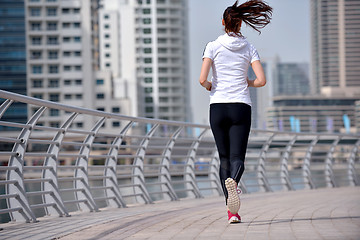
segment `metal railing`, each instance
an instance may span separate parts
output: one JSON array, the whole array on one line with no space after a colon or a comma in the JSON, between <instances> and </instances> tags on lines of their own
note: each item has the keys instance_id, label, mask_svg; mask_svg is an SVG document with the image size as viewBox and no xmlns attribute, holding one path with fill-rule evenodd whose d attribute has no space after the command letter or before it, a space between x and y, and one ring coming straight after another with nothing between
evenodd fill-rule
<instances>
[{"instance_id":1,"label":"metal railing","mask_svg":"<svg viewBox=\"0 0 360 240\"><path fill-rule=\"evenodd\" d=\"M0 107L0 129L12 127L12 131L0 131L0 213L1 221L20 221L35 222L37 217L49 215L68 216L75 211L97 211L105 207L123 207L132 203L150 203L160 200L177 200L181 198L200 198L210 195L223 195L218 175L219 161L213 137L208 125L132 117L60 104L20 95L0 90L0 97L3 101ZM244 175L239 185L245 193L265 191L294 190L308 188L350 186L359 185L359 136L340 134L297 133L268 131L252 129L249 141ZM36 109L26 124L11 120L12 102L26 103L29 110ZM51 124L54 112L62 111L65 117L61 124ZM88 129L81 124L75 124L77 119L88 120L94 124ZM113 120L120 123L117 132L108 126Z\"/></svg>"}]
</instances>

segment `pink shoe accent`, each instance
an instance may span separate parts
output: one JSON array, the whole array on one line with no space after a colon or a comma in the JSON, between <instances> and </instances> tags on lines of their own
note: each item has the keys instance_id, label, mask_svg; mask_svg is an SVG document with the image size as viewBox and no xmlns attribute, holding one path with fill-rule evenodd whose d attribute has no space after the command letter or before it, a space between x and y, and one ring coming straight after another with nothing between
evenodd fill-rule
<instances>
[{"instance_id":1,"label":"pink shoe accent","mask_svg":"<svg viewBox=\"0 0 360 240\"><path fill-rule=\"evenodd\" d=\"M228 221L230 224L233 223L239 223L241 222L241 218L238 213L236 214L232 214L228 209Z\"/></svg>"}]
</instances>

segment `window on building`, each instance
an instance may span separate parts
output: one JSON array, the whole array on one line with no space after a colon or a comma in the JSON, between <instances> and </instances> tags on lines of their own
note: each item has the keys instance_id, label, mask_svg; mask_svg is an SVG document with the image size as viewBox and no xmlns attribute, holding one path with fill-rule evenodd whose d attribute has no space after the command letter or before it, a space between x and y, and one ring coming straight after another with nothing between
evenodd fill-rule
<instances>
[{"instance_id":1,"label":"window on building","mask_svg":"<svg viewBox=\"0 0 360 240\"><path fill-rule=\"evenodd\" d=\"M60 126L60 122L50 122L50 127L55 128L59 128ZM56 116L58 116L57 114Z\"/></svg>"},{"instance_id":2,"label":"window on building","mask_svg":"<svg viewBox=\"0 0 360 240\"><path fill-rule=\"evenodd\" d=\"M81 37L77 36L75 37L74 38L74 42L78 42L76 43L81 42Z\"/></svg>"},{"instance_id":3,"label":"window on building","mask_svg":"<svg viewBox=\"0 0 360 240\"><path fill-rule=\"evenodd\" d=\"M64 97L65 100L70 100L72 97L72 95L70 94L65 94Z\"/></svg>"},{"instance_id":4,"label":"window on building","mask_svg":"<svg viewBox=\"0 0 360 240\"><path fill-rule=\"evenodd\" d=\"M146 78L144 78L144 82L147 83L152 83L152 78L148 77Z\"/></svg>"},{"instance_id":5,"label":"window on building","mask_svg":"<svg viewBox=\"0 0 360 240\"><path fill-rule=\"evenodd\" d=\"M63 23L62 24L62 28L65 29L70 28L70 23L69 22L65 22Z\"/></svg>"},{"instance_id":6,"label":"window on building","mask_svg":"<svg viewBox=\"0 0 360 240\"><path fill-rule=\"evenodd\" d=\"M50 116L59 116L59 110L57 109L50 109Z\"/></svg>"},{"instance_id":7,"label":"window on building","mask_svg":"<svg viewBox=\"0 0 360 240\"><path fill-rule=\"evenodd\" d=\"M147 29L143 29L143 33L146 34L151 34L151 29L149 28L145 28Z\"/></svg>"},{"instance_id":8,"label":"window on building","mask_svg":"<svg viewBox=\"0 0 360 240\"><path fill-rule=\"evenodd\" d=\"M80 65L76 65L75 67L75 71L81 71L82 70L82 66Z\"/></svg>"},{"instance_id":9,"label":"window on building","mask_svg":"<svg viewBox=\"0 0 360 240\"><path fill-rule=\"evenodd\" d=\"M152 68L145 68L144 71L146 73L152 73Z\"/></svg>"},{"instance_id":10,"label":"window on building","mask_svg":"<svg viewBox=\"0 0 360 240\"><path fill-rule=\"evenodd\" d=\"M31 30L34 31L41 31L41 23L37 22L36 23L34 22L32 23L31 24Z\"/></svg>"},{"instance_id":11,"label":"window on building","mask_svg":"<svg viewBox=\"0 0 360 240\"><path fill-rule=\"evenodd\" d=\"M79 57L81 56L81 51L75 51L74 54L74 56Z\"/></svg>"},{"instance_id":12,"label":"window on building","mask_svg":"<svg viewBox=\"0 0 360 240\"><path fill-rule=\"evenodd\" d=\"M76 13L80 13L80 8L74 8L73 11L73 13L78 14Z\"/></svg>"},{"instance_id":13,"label":"window on building","mask_svg":"<svg viewBox=\"0 0 360 240\"><path fill-rule=\"evenodd\" d=\"M63 14L69 14L70 13L70 9L68 8L63 8L62 11Z\"/></svg>"},{"instance_id":14,"label":"window on building","mask_svg":"<svg viewBox=\"0 0 360 240\"><path fill-rule=\"evenodd\" d=\"M32 51L31 54L31 59L41 59L42 57L42 52L40 51Z\"/></svg>"},{"instance_id":15,"label":"window on building","mask_svg":"<svg viewBox=\"0 0 360 240\"><path fill-rule=\"evenodd\" d=\"M67 86L71 85L71 83L72 81L68 79L64 80L64 85Z\"/></svg>"},{"instance_id":16,"label":"window on building","mask_svg":"<svg viewBox=\"0 0 360 240\"><path fill-rule=\"evenodd\" d=\"M143 23L146 24L151 24L151 19L149 18L145 18L144 20L143 18Z\"/></svg>"},{"instance_id":17,"label":"window on building","mask_svg":"<svg viewBox=\"0 0 360 240\"><path fill-rule=\"evenodd\" d=\"M48 51L48 59L58 59L58 51Z\"/></svg>"},{"instance_id":18,"label":"window on building","mask_svg":"<svg viewBox=\"0 0 360 240\"><path fill-rule=\"evenodd\" d=\"M32 94L32 97L40 99L43 99L43 94L37 93L36 94Z\"/></svg>"},{"instance_id":19,"label":"window on building","mask_svg":"<svg viewBox=\"0 0 360 240\"><path fill-rule=\"evenodd\" d=\"M159 68L159 72L162 73L167 73L168 72L168 68Z\"/></svg>"},{"instance_id":20,"label":"window on building","mask_svg":"<svg viewBox=\"0 0 360 240\"><path fill-rule=\"evenodd\" d=\"M109 15L107 14L105 14L104 17L104 19L109 19Z\"/></svg>"},{"instance_id":21,"label":"window on building","mask_svg":"<svg viewBox=\"0 0 360 240\"><path fill-rule=\"evenodd\" d=\"M58 37L56 36L48 36L47 40L47 44L50 45L57 45L58 43Z\"/></svg>"},{"instance_id":22,"label":"window on building","mask_svg":"<svg viewBox=\"0 0 360 240\"><path fill-rule=\"evenodd\" d=\"M59 79L49 79L48 87L51 88L58 88L59 86Z\"/></svg>"},{"instance_id":23,"label":"window on building","mask_svg":"<svg viewBox=\"0 0 360 240\"><path fill-rule=\"evenodd\" d=\"M60 99L59 94L49 94L49 99L50 101L59 102Z\"/></svg>"},{"instance_id":24,"label":"window on building","mask_svg":"<svg viewBox=\"0 0 360 240\"><path fill-rule=\"evenodd\" d=\"M42 66L40 65L33 65L32 68L32 73L35 74L41 74L42 72Z\"/></svg>"},{"instance_id":25,"label":"window on building","mask_svg":"<svg viewBox=\"0 0 360 240\"><path fill-rule=\"evenodd\" d=\"M58 73L58 69L59 71L58 67L59 69L58 65L49 65L48 70L49 68L49 73L53 74Z\"/></svg>"},{"instance_id":26,"label":"window on building","mask_svg":"<svg viewBox=\"0 0 360 240\"><path fill-rule=\"evenodd\" d=\"M152 41L151 38L146 38L142 41L146 44L151 44Z\"/></svg>"},{"instance_id":27,"label":"window on building","mask_svg":"<svg viewBox=\"0 0 360 240\"><path fill-rule=\"evenodd\" d=\"M105 108L103 107L98 107L97 110L100 111L105 111Z\"/></svg>"},{"instance_id":28,"label":"window on building","mask_svg":"<svg viewBox=\"0 0 360 240\"><path fill-rule=\"evenodd\" d=\"M30 8L30 16L36 16L34 17L38 16L41 16L41 8Z\"/></svg>"},{"instance_id":29,"label":"window on building","mask_svg":"<svg viewBox=\"0 0 360 240\"><path fill-rule=\"evenodd\" d=\"M113 123L112 121L112 126L115 127L120 127L120 122L118 121L114 121Z\"/></svg>"},{"instance_id":30,"label":"window on building","mask_svg":"<svg viewBox=\"0 0 360 240\"><path fill-rule=\"evenodd\" d=\"M110 58L111 54L110 53L106 53L105 56L106 58Z\"/></svg>"},{"instance_id":31,"label":"window on building","mask_svg":"<svg viewBox=\"0 0 360 240\"><path fill-rule=\"evenodd\" d=\"M113 107L112 110L113 113L120 113L120 107Z\"/></svg>"},{"instance_id":32,"label":"window on building","mask_svg":"<svg viewBox=\"0 0 360 240\"><path fill-rule=\"evenodd\" d=\"M109 29L110 27L110 25L109 24L105 24L104 27L105 29Z\"/></svg>"},{"instance_id":33,"label":"window on building","mask_svg":"<svg viewBox=\"0 0 360 240\"><path fill-rule=\"evenodd\" d=\"M64 71L71 71L71 66L69 65L64 65L63 68Z\"/></svg>"},{"instance_id":34,"label":"window on building","mask_svg":"<svg viewBox=\"0 0 360 240\"><path fill-rule=\"evenodd\" d=\"M160 83L167 83L168 82L168 78L160 77L159 80Z\"/></svg>"},{"instance_id":35,"label":"window on building","mask_svg":"<svg viewBox=\"0 0 360 240\"><path fill-rule=\"evenodd\" d=\"M42 44L41 41L41 37L32 37L31 41L32 43L32 45L41 45Z\"/></svg>"},{"instance_id":36,"label":"window on building","mask_svg":"<svg viewBox=\"0 0 360 240\"><path fill-rule=\"evenodd\" d=\"M144 53L152 53L152 49L150 48L144 48Z\"/></svg>"},{"instance_id":37,"label":"window on building","mask_svg":"<svg viewBox=\"0 0 360 240\"><path fill-rule=\"evenodd\" d=\"M96 99L104 99L105 98L105 94L103 93L99 93L97 94L96 95Z\"/></svg>"},{"instance_id":38,"label":"window on building","mask_svg":"<svg viewBox=\"0 0 360 240\"><path fill-rule=\"evenodd\" d=\"M57 8L54 8L50 7L52 8L47 8L47 16L57 16Z\"/></svg>"},{"instance_id":39,"label":"window on building","mask_svg":"<svg viewBox=\"0 0 360 240\"><path fill-rule=\"evenodd\" d=\"M145 97L145 102L148 103L153 103L153 98L151 97Z\"/></svg>"},{"instance_id":40,"label":"window on building","mask_svg":"<svg viewBox=\"0 0 360 240\"><path fill-rule=\"evenodd\" d=\"M105 44L105 48L110 48L110 44Z\"/></svg>"},{"instance_id":41,"label":"window on building","mask_svg":"<svg viewBox=\"0 0 360 240\"><path fill-rule=\"evenodd\" d=\"M151 4L151 0L147 0L147 4Z\"/></svg>"},{"instance_id":42,"label":"window on building","mask_svg":"<svg viewBox=\"0 0 360 240\"><path fill-rule=\"evenodd\" d=\"M73 25L74 28L80 28L81 26L80 22L74 22Z\"/></svg>"},{"instance_id":43,"label":"window on building","mask_svg":"<svg viewBox=\"0 0 360 240\"><path fill-rule=\"evenodd\" d=\"M145 112L148 113L153 113L153 107L145 107Z\"/></svg>"},{"instance_id":44,"label":"window on building","mask_svg":"<svg viewBox=\"0 0 360 240\"><path fill-rule=\"evenodd\" d=\"M145 87L147 88L144 88L145 93L152 93L153 91L154 90L150 87Z\"/></svg>"},{"instance_id":45,"label":"window on building","mask_svg":"<svg viewBox=\"0 0 360 240\"><path fill-rule=\"evenodd\" d=\"M32 87L35 88L42 88L43 86L43 80L41 79L33 79L32 82Z\"/></svg>"},{"instance_id":46,"label":"window on building","mask_svg":"<svg viewBox=\"0 0 360 240\"><path fill-rule=\"evenodd\" d=\"M83 97L83 95L81 94L76 94L75 97L76 99L81 100Z\"/></svg>"},{"instance_id":47,"label":"window on building","mask_svg":"<svg viewBox=\"0 0 360 240\"><path fill-rule=\"evenodd\" d=\"M110 38L110 35L109 34L105 34L105 38Z\"/></svg>"},{"instance_id":48,"label":"window on building","mask_svg":"<svg viewBox=\"0 0 360 240\"><path fill-rule=\"evenodd\" d=\"M106 63L105 65L106 67L110 67L112 65L110 63Z\"/></svg>"},{"instance_id":49,"label":"window on building","mask_svg":"<svg viewBox=\"0 0 360 240\"><path fill-rule=\"evenodd\" d=\"M55 22L48 22L47 25L47 30L49 31L53 31L57 30L57 23Z\"/></svg>"},{"instance_id":50,"label":"window on building","mask_svg":"<svg viewBox=\"0 0 360 240\"><path fill-rule=\"evenodd\" d=\"M158 8L157 11L158 14L166 14L166 9L162 8Z\"/></svg>"},{"instance_id":51,"label":"window on building","mask_svg":"<svg viewBox=\"0 0 360 240\"><path fill-rule=\"evenodd\" d=\"M104 85L104 79L96 79L96 85Z\"/></svg>"},{"instance_id":52,"label":"window on building","mask_svg":"<svg viewBox=\"0 0 360 240\"><path fill-rule=\"evenodd\" d=\"M152 63L152 58L144 58L144 63Z\"/></svg>"},{"instance_id":53,"label":"window on building","mask_svg":"<svg viewBox=\"0 0 360 240\"><path fill-rule=\"evenodd\" d=\"M70 37L63 37L63 42L66 43L70 42Z\"/></svg>"},{"instance_id":54,"label":"window on building","mask_svg":"<svg viewBox=\"0 0 360 240\"><path fill-rule=\"evenodd\" d=\"M143 9L143 14L151 14L151 9L145 8L147 9Z\"/></svg>"},{"instance_id":55,"label":"window on building","mask_svg":"<svg viewBox=\"0 0 360 240\"><path fill-rule=\"evenodd\" d=\"M69 51L64 51L63 53L63 57L70 57L71 56L71 52Z\"/></svg>"},{"instance_id":56,"label":"window on building","mask_svg":"<svg viewBox=\"0 0 360 240\"><path fill-rule=\"evenodd\" d=\"M76 125L77 128L83 128L83 122L77 122Z\"/></svg>"},{"instance_id":57,"label":"window on building","mask_svg":"<svg viewBox=\"0 0 360 240\"><path fill-rule=\"evenodd\" d=\"M75 85L82 85L82 80L80 79L76 79L75 81Z\"/></svg>"},{"instance_id":58,"label":"window on building","mask_svg":"<svg viewBox=\"0 0 360 240\"><path fill-rule=\"evenodd\" d=\"M168 88L160 87L159 90L160 93L164 93L168 92Z\"/></svg>"}]
</instances>

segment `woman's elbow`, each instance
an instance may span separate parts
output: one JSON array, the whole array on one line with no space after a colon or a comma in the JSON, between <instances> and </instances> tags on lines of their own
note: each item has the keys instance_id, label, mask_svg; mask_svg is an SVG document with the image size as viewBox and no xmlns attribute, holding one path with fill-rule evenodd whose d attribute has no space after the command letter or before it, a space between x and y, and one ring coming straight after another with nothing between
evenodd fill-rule
<instances>
[{"instance_id":1,"label":"woman's elbow","mask_svg":"<svg viewBox=\"0 0 360 240\"><path fill-rule=\"evenodd\" d=\"M261 87L264 87L266 84L266 78L265 77L261 79L260 78L259 85L257 86Z\"/></svg>"}]
</instances>

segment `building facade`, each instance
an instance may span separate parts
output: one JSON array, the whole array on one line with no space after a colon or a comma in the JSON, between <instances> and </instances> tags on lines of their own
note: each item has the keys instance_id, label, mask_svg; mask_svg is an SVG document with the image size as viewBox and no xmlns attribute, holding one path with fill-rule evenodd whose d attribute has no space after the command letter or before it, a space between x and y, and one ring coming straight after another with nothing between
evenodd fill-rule
<instances>
[{"instance_id":1,"label":"building facade","mask_svg":"<svg viewBox=\"0 0 360 240\"><path fill-rule=\"evenodd\" d=\"M360 1L356 0L311 0L311 7L312 61L312 73L313 77L312 92L316 94L320 93L327 96L347 96L351 97L356 96L360 97L360 70L359 66L360 62L360 16L359 12L360 6Z\"/></svg>"},{"instance_id":2,"label":"building facade","mask_svg":"<svg viewBox=\"0 0 360 240\"><path fill-rule=\"evenodd\" d=\"M0 0L1 9L0 14L0 89L26 95L26 59L25 26L25 19L24 0ZM6 113L2 118L2 119L20 123L25 123L27 119L27 108L25 104L17 103L13 103L10 113ZM9 131L14 130L10 127L0 126L0 131ZM4 100L0 99L0 105Z\"/></svg>"},{"instance_id":3,"label":"building facade","mask_svg":"<svg viewBox=\"0 0 360 240\"><path fill-rule=\"evenodd\" d=\"M346 126L344 118L348 118L350 124L349 132L356 133L356 127L359 123L355 113L356 104L357 98L328 97L318 96L280 96L273 98L274 106L269 108L267 114L268 114L267 123L268 128L281 131L310 132L327 132L331 133L336 132L347 132Z\"/></svg>"},{"instance_id":4,"label":"building facade","mask_svg":"<svg viewBox=\"0 0 360 240\"><path fill-rule=\"evenodd\" d=\"M273 85L274 89L274 96L289 95L306 95L310 94L309 70L309 65L305 63L276 63L274 71L274 79L273 77L274 83Z\"/></svg>"},{"instance_id":5,"label":"building facade","mask_svg":"<svg viewBox=\"0 0 360 240\"><path fill-rule=\"evenodd\" d=\"M99 71L100 58L99 49L98 11L100 6L99 0L26 0L25 4L26 26L26 37L27 67L28 71L27 80L27 95L34 97L80 107L109 111L113 110L117 113L128 114L127 102L115 98L113 91L112 76L107 72ZM45 126L59 127L63 121L69 117L67 112L53 110L45 113L38 123ZM79 129L91 129L96 120L78 116L74 121L73 126ZM112 126L120 128L117 123L110 123L105 126L110 130ZM38 109L29 107L29 117Z\"/></svg>"},{"instance_id":6,"label":"building facade","mask_svg":"<svg viewBox=\"0 0 360 240\"><path fill-rule=\"evenodd\" d=\"M188 43L187 0L143 0L131 1L123 0L116 3L112 1L104 1L104 7L100 15L100 38L102 53L100 58L101 66L112 71L118 87L117 93L131 99L131 115L145 117L181 121L191 121L190 110L188 51Z\"/></svg>"}]
</instances>

